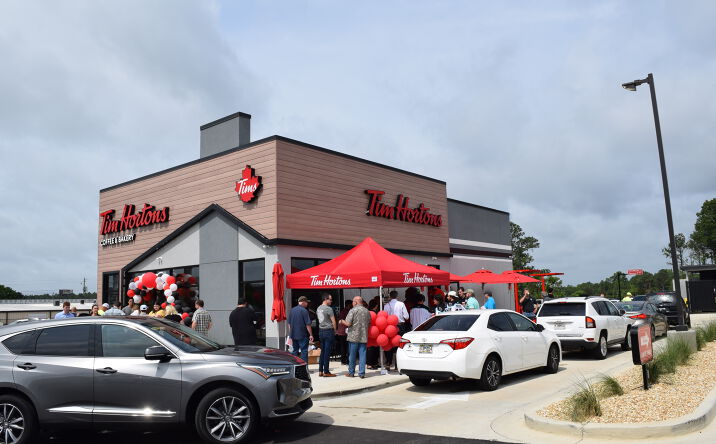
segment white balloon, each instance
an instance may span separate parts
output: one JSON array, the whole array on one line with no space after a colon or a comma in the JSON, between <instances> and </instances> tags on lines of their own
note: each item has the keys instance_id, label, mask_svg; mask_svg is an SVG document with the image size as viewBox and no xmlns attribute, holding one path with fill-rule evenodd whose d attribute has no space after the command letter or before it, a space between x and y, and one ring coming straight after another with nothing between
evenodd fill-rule
<instances>
[{"instance_id":1,"label":"white balloon","mask_svg":"<svg viewBox=\"0 0 716 444\"><path fill-rule=\"evenodd\" d=\"M133 298L134 303L140 303L142 299L141 296L137 295L136 294Z\"/></svg>"},{"instance_id":2,"label":"white balloon","mask_svg":"<svg viewBox=\"0 0 716 444\"><path fill-rule=\"evenodd\" d=\"M177 289L178 288L176 284L171 284L169 288L173 291L176 291Z\"/></svg>"},{"instance_id":3,"label":"white balloon","mask_svg":"<svg viewBox=\"0 0 716 444\"><path fill-rule=\"evenodd\" d=\"M155 279L155 283L158 285L164 281L160 278L162 277L158 277Z\"/></svg>"},{"instance_id":4,"label":"white balloon","mask_svg":"<svg viewBox=\"0 0 716 444\"><path fill-rule=\"evenodd\" d=\"M170 295L170 296L167 297L167 303L172 304L170 303L174 303L175 299L174 297Z\"/></svg>"},{"instance_id":5,"label":"white balloon","mask_svg":"<svg viewBox=\"0 0 716 444\"><path fill-rule=\"evenodd\" d=\"M164 293L167 298L167 301L169 297L172 297L172 290L168 289L164 291Z\"/></svg>"},{"instance_id":6,"label":"white balloon","mask_svg":"<svg viewBox=\"0 0 716 444\"><path fill-rule=\"evenodd\" d=\"M131 282L129 285L129 289L134 290L136 289L136 284L135 282Z\"/></svg>"},{"instance_id":7,"label":"white balloon","mask_svg":"<svg viewBox=\"0 0 716 444\"><path fill-rule=\"evenodd\" d=\"M159 282L158 284L157 282L157 287L155 288L160 291L164 289L164 284L163 282Z\"/></svg>"}]
</instances>

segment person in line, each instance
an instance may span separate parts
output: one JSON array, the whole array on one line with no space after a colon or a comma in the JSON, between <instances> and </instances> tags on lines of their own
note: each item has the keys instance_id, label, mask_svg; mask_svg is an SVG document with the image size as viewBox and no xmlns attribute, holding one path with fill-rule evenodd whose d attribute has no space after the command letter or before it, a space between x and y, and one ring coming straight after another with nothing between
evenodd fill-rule
<instances>
[{"instance_id":1,"label":"person in line","mask_svg":"<svg viewBox=\"0 0 716 444\"><path fill-rule=\"evenodd\" d=\"M126 316L130 316L136 309L135 304L133 300L133 298L129 298L127 306L125 306L122 310Z\"/></svg>"},{"instance_id":2,"label":"person in line","mask_svg":"<svg viewBox=\"0 0 716 444\"><path fill-rule=\"evenodd\" d=\"M200 333L207 336L209 331L212 327L212 320L211 316L208 311L204 307L204 301L198 298L195 303L195 308L196 310L192 318L192 323L191 328Z\"/></svg>"},{"instance_id":3,"label":"person in line","mask_svg":"<svg viewBox=\"0 0 716 444\"><path fill-rule=\"evenodd\" d=\"M405 304L397 299L398 295L397 291L394 290L389 293L390 301L385 305L384 310L389 315L395 315L398 319L398 334L402 336L402 335L411 330L407 324L410 318L409 313ZM389 371L393 363L393 358L398 347L394 347L385 352L385 368ZM408 293L406 289L406 297Z\"/></svg>"},{"instance_id":4,"label":"person in line","mask_svg":"<svg viewBox=\"0 0 716 444\"><path fill-rule=\"evenodd\" d=\"M489 309L494 309L496 308L496 304L491 292L489 291L484 292L485 302L482 308Z\"/></svg>"},{"instance_id":5,"label":"person in line","mask_svg":"<svg viewBox=\"0 0 716 444\"><path fill-rule=\"evenodd\" d=\"M553 294L553 288L549 287L548 289L547 287L547 295L543 298L543 302L555 299L554 295Z\"/></svg>"},{"instance_id":6,"label":"person in line","mask_svg":"<svg viewBox=\"0 0 716 444\"><path fill-rule=\"evenodd\" d=\"M417 305L412 308L410 312L410 323L413 328L414 329L424 322L432 316L427 306L424 305L425 300L425 296L421 294L418 294L417 299Z\"/></svg>"},{"instance_id":7,"label":"person in line","mask_svg":"<svg viewBox=\"0 0 716 444\"><path fill-rule=\"evenodd\" d=\"M78 311L76 306L71 306L71 312L76 318L78 315Z\"/></svg>"},{"instance_id":8,"label":"person in line","mask_svg":"<svg viewBox=\"0 0 716 444\"><path fill-rule=\"evenodd\" d=\"M345 320L349 312L353 305L351 300L346 300L343 309L339 312L338 319L338 323L336 333L336 339L341 355L341 363L347 366L348 362L348 352L347 333L347 329L345 325L340 322L340 320Z\"/></svg>"},{"instance_id":9,"label":"person in line","mask_svg":"<svg viewBox=\"0 0 716 444\"><path fill-rule=\"evenodd\" d=\"M480 307L479 303L474 294L474 290L473 289L469 289L465 291L466 296L467 294L466 309L479 309Z\"/></svg>"},{"instance_id":10,"label":"person in line","mask_svg":"<svg viewBox=\"0 0 716 444\"><path fill-rule=\"evenodd\" d=\"M75 318L75 315L71 313L71 305L69 301L65 301L64 303L63 301L62 311L56 314L54 318L57 319Z\"/></svg>"},{"instance_id":11,"label":"person in line","mask_svg":"<svg viewBox=\"0 0 716 444\"><path fill-rule=\"evenodd\" d=\"M121 309L121 302L117 301L115 301L113 305L113 307L106 311L105 312L104 316L125 316L124 312Z\"/></svg>"},{"instance_id":12,"label":"person in line","mask_svg":"<svg viewBox=\"0 0 716 444\"><path fill-rule=\"evenodd\" d=\"M110 307L109 303L103 303L100 308L99 310L99 314L103 317L105 313Z\"/></svg>"},{"instance_id":13,"label":"person in line","mask_svg":"<svg viewBox=\"0 0 716 444\"><path fill-rule=\"evenodd\" d=\"M530 319L535 319L535 311L536 301L530 294L529 289L523 289L523 296L519 299L519 303L521 307L522 314L526 317Z\"/></svg>"},{"instance_id":14,"label":"person in line","mask_svg":"<svg viewBox=\"0 0 716 444\"><path fill-rule=\"evenodd\" d=\"M145 304L141 305L139 309L138 316L148 316L148 312L147 314L148 309L147 305L143 305Z\"/></svg>"},{"instance_id":15,"label":"person in line","mask_svg":"<svg viewBox=\"0 0 716 444\"><path fill-rule=\"evenodd\" d=\"M368 330L371 320L370 314L368 310L365 306L362 297L357 296L353 298L353 307L348 314L345 320L339 321L348 327L347 334L347 340L349 344L349 357L348 372L346 376L351 377L355 377L356 355L358 355L359 363L359 378L365 378L366 356L366 346L368 338Z\"/></svg>"},{"instance_id":16,"label":"person in line","mask_svg":"<svg viewBox=\"0 0 716 444\"><path fill-rule=\"evenodd\" d=\"M439 314L445 312L447 309L446 305L443 301L443 297L437 294L434 298L434 312L435 314Z\"/></svg>"},{"instance_id":17,"label":"person in line","mask_svg":"<svg viewBox=\"0 0 716 444\"><path fill-rule=\"evenodd\" d=\"M181 318L178 314L177 310L176 309L173 305L169 304L168 304L165 309L165 318L171 315L177 315L179 316L180 320Z\"/></svg>"},{"instance_id":18,"label":"person in line","mask_svg":"<svg viewBox=\"0 0 716 444\"><path fill-rule=\"evenodd\" d=\"M91 308L89 316L97 317L100 316L99 313L99 307L97 304L93 304Z\"/></svg>"},{"instance_id":19,"label":"person in line","mask_svg":"<svg viewBox=\"0 0 716 444\"><path fill-rule=\"evenodd\" d=\"M325 292L321 294L322 300L322 304L318 307L317 311L319 334L319 338L321 346L321 351L319 359L319 377L334 377L338 375L330 373L329 364L332 349L335 338L336 326L336 321L334 312L332 306L332 297L330 293Z\"/></svg>"},{"instance_id":20,"label":"person in line","mask_svg":"<svg viewBox=\"0 0 716 444\"><path fill-rule=\"evenodd\" d=\"M313 334L310 317L307 309L308 303L308 299L305 295L298 298L298 304L291 309L287 318L289 330L289 337L292 341L293 355L300 357L303 361L308 362L308 347L310 342L313 342Z\"/></svg>"},{"instance_id":21,"label":"person in line","mask_svg":"<svg viewBox=\"0 0 716 444\"><path fill-rule=\"evenodd\" d=\"M416 287L408 287L404 293L404 304L408 312L412 309L413 306L417 304L416 297L419 291Z\"/></svg>"},{"instance_id":22,"label":"person in line","mask_svg":"<svg viewBox=\"0 0 716 444\"><path fill-rule=\"evenodd\" d=\"M165 311L162 309L160 304L155 302L154 306L153 304L153 309L149 314L150 317L158 317L162 318L165 317Z\"/></svg>"},{"instance_id":23,"label":"person in line","mask_svg":"<svg viewBox=\"0 0 716 444\"><path fill-rule=\"evenodd\" d=\"M235 346L244 345L256 345L257 341L256 326L258 318L254 309L248 304L246 296L239 296L237 307L233 310L229 316L229 324L231 328Z\"/></svg>"},{"instance_id":24,"label":"person in line","mask_svg":"<svg viewBox=\"0 0 716 444\"><path fill-rule=\"evenodd\" d=\"M631 292L627 292L625 296L622 300L624 302L628 302L632 301L632 294Z\"/></svg>"}]
</instances>

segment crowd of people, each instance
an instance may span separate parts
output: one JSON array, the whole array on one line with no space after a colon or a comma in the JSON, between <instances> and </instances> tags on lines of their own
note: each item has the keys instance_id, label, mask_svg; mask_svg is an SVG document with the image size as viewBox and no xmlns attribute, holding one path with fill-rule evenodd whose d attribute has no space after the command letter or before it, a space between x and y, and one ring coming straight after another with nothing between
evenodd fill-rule
<instances>
[{"instance_id":1,"label":"crowd of people","mask_svg":"<svg viewBox=\"0 0 716 444\"><path fill-rule=\"evenodd\" d=\"M89 313L78 313L76 307L73 307L69 301L65 301L62 307L62 311L55 315L54 319L61 319L88 316L92 317L97 316L142 316L162 318L178 323L181 323L207 336L212 326L211 314L204 308L204 301L198 298L194 303L194 310L192 311L189 305L180 305L181 314L174 304L160 303L154 303L151 310L146 304L137 304L130 298L127 304L123 308L121 302L117 301L111 306L107 303L100 304L93 304Z\"/></svg>"}]
</instances>

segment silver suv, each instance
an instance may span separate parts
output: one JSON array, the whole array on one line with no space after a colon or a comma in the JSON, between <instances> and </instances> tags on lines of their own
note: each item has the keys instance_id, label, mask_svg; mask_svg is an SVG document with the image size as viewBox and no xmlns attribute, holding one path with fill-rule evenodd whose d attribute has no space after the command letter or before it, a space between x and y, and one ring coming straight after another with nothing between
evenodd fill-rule
<instances>
[{"instance_id":1,"label":"silver suv","mask_svg":"<svg viewBox=\"0 0 716 444\"><path fill-rule=\"evenodd\" d=\"M39 427L98 425L105 428L134 424L146 425L186 423L195 427L201 438L210 443L237 443L246 439L261 421L276 418L296 418L311 407L311 380L305 362L285 352L256 346L229 347L220 345L184 326L162 319L142 317L81 317L81 318L32 322L0 328L0 442L11 444L31 443Z\"/></svg>"},{"instance_id":2,"label":"silver suv","mask_svg":"<svg viewBox=\"0 0 716 444\"><path fill-rule=\"evenodd\" d=\"M621 344L623 350L630 349L629 321L624 316L624 311L617 308L612 302L605 298L589 296L590 297L570 297L554 299L545 302L541 305L537 314L537 323L552 331L559 337L563 350L590 350L597 359L606 359L609 345Z\"/></svg>"}]
</instances>

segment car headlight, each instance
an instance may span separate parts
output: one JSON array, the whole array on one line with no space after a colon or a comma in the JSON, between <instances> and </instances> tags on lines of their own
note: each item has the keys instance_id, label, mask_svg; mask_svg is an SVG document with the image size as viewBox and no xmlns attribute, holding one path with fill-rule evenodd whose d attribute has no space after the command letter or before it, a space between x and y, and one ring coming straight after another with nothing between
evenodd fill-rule
<instances>
[{"instance_id":1,"label":"car headlight","mask_svg":"<svg viewBox=\"0 0 716 444\"><path fill-rule=\"evenodd\" d=\"M290 374L291 370L291 366L270 366L252 365L236 363L241 367L248 370L258 374L264 378L267 379L273 376L281 375Z\"/></svg>"}]
</instances>

